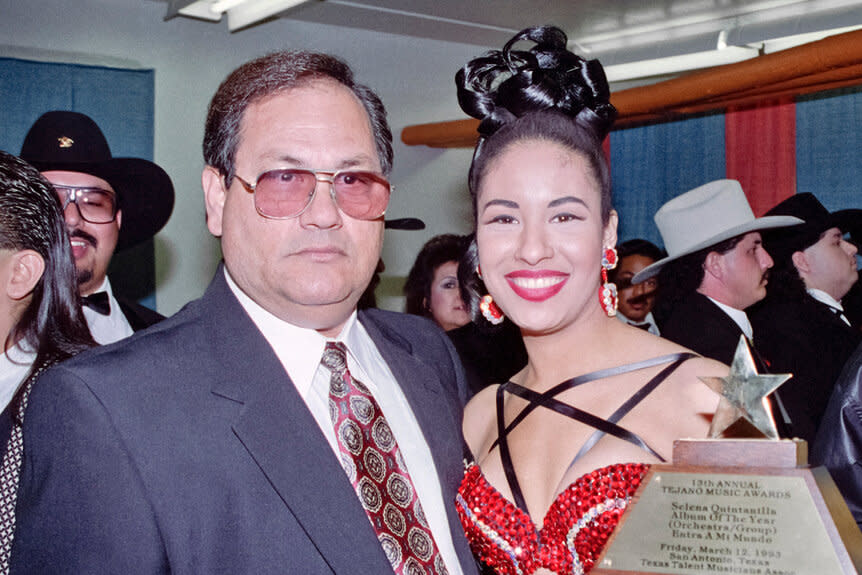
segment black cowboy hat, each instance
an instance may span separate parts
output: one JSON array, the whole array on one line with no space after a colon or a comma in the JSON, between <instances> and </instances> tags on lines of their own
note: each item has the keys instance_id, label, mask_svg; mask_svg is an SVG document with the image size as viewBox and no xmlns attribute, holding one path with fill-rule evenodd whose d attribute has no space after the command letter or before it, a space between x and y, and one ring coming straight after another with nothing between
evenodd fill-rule
<instances>
[{"instance_id":1,"label":"black cowboy hat","mask_svg":"<svg viewBox=\"0 0 862 575\"><path fill-rule=\"evenodd\" d=\"M794 252L803 250L818 242L822 233L832 228L837 228L846 233L856 230L862 226L862 209L848 209L829 212L813 194L805 192L792 195L769 210L765 215L795 216L805 221L804 223L791 227L764 233L764 243L767 250L776 262L787 262Z\"/></svg>"},{"instance_id":2,"label":"black cowboy hat","mask_svg":"<svg viewBox=\"0 0 862 575\"><path fill-rule=\"evenodd\" d=\"M154 163L139 158L118 158L112 157L107 141L97 124L89 117L80 113L68 111L50 111L39 117L27 133L19 156L42 172L56 170L82 172L104 179L115 189L123 217L117 245L118 250L130 247L152 237L165 225L171 215L174 203L174 191L172 183L166 172Z\"/></svg>"}]
</instances>

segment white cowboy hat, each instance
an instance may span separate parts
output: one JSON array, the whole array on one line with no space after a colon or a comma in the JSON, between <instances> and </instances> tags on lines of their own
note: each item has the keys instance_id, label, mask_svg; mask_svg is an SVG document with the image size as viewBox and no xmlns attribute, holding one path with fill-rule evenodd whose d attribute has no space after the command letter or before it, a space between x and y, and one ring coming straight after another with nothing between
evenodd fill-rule
<instances>
[{"instance_id":1,"label":"white cowboy hat","mask_svg":"<svg viewBox=\"0 0 862 575\"><path fill-rule=\"evenodd\" d=\"M663 239L668 256L643 269L632 278L632 283L639 283L657 274L664 265L679 258L743 234L755 231L801 224L803 220L790 216L769 216L756 218L738 181L726 179L711 182L689 191L665 203L655 214L654 220Z\"/></svg>"}]
</instances>

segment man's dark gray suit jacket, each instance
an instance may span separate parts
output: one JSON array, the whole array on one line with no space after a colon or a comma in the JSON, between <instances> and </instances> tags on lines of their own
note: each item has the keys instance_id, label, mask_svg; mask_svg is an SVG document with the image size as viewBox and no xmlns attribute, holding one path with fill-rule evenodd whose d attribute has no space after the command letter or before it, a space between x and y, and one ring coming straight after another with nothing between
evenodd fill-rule
<instances>
[{"instance_id":1,"label":"man's dark gray suit jacket","mask_svg":"<svg viewBox=\"0 0 862 575\"><path fill-rule=\"evenodd\" d=\"M11 573L234 574L383 574L392 572L371 525L335 455L270 347L227 286L221 267L204 296L168 319L119 343L89 351L48 371L34 388L25 422L25 451ZM467 386L456 354L446 335L423 318L370 309L358 316L405 393L429 445L447 505L452 502L463 473L459 389ZM475 574L475 566L455 511L447 509L455 547L465 573Z\"/></svg>"}]
</instances>

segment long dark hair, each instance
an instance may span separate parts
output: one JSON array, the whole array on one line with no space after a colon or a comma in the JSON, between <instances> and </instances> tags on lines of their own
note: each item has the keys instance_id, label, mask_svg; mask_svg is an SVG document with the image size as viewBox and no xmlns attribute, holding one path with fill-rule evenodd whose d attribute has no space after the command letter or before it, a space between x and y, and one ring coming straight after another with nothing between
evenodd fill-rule
<instances>
[{"instance_id":1,"label":"long dark hair","mask_svg":"<svg viewBox=\"0 0 862 575\"><path fill-rule=\"evenodd\" d=\"M517 34L500 50L491 51L471 61L458 72L455 78L460 106L467 114L481 120L478 130L480 135L469 171L469 186L475 219L477 211L477 194L490 163L513 143L526 140L540 140L556 143L584 157L592 175L600 190L603 223L607 223L613 208L609 171L602 144L616 117L616 110L610 103L610 90L602 67L598 60L586 60L566 49L567 37L562 30L549 26L526 28ZM463 288L470 297L469 304L474 320L478 320L478 299L485 290L481 281L473 271L478 263L475 237L459 269ZM534 42L534 46L528 50L515 50L513 45L522 41Z\"/></svg>"},{"instance_id":2,"label":"long dark hair","mask_svg":"<svg viewBox=\"0 0 862 575\"><path fill-rule=\"evenodd\" d=\"M81 309L75 265L59 199L50 183L34 168L20 159L0 150L0 248L11 250L34 250L44 259L44 273L33 289L31 301L7 337L4 348L15 340L22 349L36 351L33 370L48 362L65 359L95 344L89 331Z\"/></svg>"}]
</instances>

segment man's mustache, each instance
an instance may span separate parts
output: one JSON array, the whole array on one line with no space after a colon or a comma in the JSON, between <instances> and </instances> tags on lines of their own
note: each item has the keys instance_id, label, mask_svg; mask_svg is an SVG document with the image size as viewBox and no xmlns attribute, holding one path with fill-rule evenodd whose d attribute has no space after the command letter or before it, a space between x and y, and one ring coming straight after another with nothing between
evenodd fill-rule
<instances>
[{"instance_id":1,"label":"man's mustache","mask_svg":"<svg viewBox=\"0 0 862 575\"><path fill-rule=\"evenodd\" d=\"M626 298L627 302L632 305L638 305L646 303L651 298L655 297L657 290L654 289L648 292L642 293L639 295L630 298Z\"/></svg>"},{"instance_id":2,"label":"man's mustache","mask_svg":"<svg viewBox=\"0 0 862 575\"><path fill-rule=\"evenodd\" d=\"M69 232L70 239L74 239L76 238L81 239L90 243L93 247L97 247L98 241L95 237L89 234L82 230L77 229Z\"/></svg>"}]
</instances>

